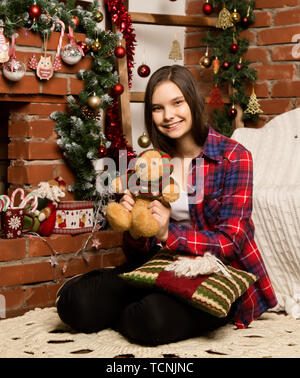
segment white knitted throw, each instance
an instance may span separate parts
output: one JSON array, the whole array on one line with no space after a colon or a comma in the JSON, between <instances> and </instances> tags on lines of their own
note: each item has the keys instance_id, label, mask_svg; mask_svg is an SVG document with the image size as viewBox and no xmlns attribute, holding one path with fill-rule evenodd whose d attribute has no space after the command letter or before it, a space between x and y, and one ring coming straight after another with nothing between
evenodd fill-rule
<instances>
[{"instance_id":1,"label":"white knitted throw","mask_svg":"<svg viewBox=\"0 0 300 378\"><path fill-rule=\"evenodd\" d=\"M300 194L300 108L296 108L274 118L263 127L258 129L250 128L240 128L235 130L231 138L239 142L251 152L253 159L253 210L252 217L255 227L255 241L261 253L278 300L277 311L284 310L296 318L300 318Z\"/></svg>"}]
</instances>

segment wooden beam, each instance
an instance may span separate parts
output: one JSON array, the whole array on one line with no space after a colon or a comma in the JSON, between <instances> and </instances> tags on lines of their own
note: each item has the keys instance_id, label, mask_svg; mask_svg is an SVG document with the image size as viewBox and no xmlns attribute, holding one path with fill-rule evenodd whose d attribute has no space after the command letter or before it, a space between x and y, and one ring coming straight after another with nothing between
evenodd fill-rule
<instances>
[{"instance_id":1,"label":"wooden beam","mask_svg":"<svg viewBox=\"0 0 300 378\"><path fill-rule=\"evenodd\" d=\"M133 23L151 24L160 25L167 25L193 27L216 27L217 17L193 16L178 15L156 14L152 14L136 12L129 12L129 14Z\"/></svg>"},{"instance_id":2,"label":"wooden beam","mask_svg":"<svg viewBox=\"0 0 300 378\"><path fill-rule=\"evenodd\" d=\"M144 92L130 92L130 102L144 102L144 98L145 94Z\"/></svg>"}]
</instances>

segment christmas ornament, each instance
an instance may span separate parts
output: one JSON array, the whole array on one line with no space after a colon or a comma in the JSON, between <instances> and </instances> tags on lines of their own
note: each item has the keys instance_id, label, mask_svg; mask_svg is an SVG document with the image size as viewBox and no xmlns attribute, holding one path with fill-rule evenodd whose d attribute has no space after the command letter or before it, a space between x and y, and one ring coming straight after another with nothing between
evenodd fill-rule
<instances>
[{"instance_id":1,"label":"christmas ornament","mask_svg":"<svg viewBox=\"0 0 300 378\"><path fill-rule=\"evenodd\" d=\"M178 60L182 60L182 56L180 44L177 38L177 33L175 33L171 48L169 55L169 59L173 59L175 63Z\"/></svg>"},{"instance_id":2,"label":"christmas ornament","mask_svg":"<svg viewBox=\"0 0 300 378\"><path fill-rule=\"evenodd\" d=\"M94 15L94 18L97 23L101 23L99 22L103 21L103 19L104 17L102 12L101 11L97 11Z\"/></svg>"},{"instance_id":3,"label":"christmas ornament","mask_svg":"<svg viewBox=\"0 0 300 378\"><path fill-rule=\"evenodd\" d=\"M63 47L61 51L61 57L64 62L70 65L74 65L79 62L84 54L84 53L80 46L77 45L74 38L73 32L73 28L69 25L69 33L68 35L70 40L70 44L68 44Z\"/></svg>"},{"instance_id":4,"label":"christmas ornament","mask_svg":"<svg viewBox=\"0 0 300 378\"><path fill-rule=\"evenodd\" d=\"M90 108L95 109L99 107L101 103L101 98L99 97L94 93L93 96L89 97L88 100L88 104Z\"/></svg>"},{"instance_id":5,"label":"christmas ornament","mask_svg":"<svg viewBox=\"0 0 300 378\"><path fill-rule=\"evenodd\" d=\"M205 53L205 55L200 58L199 63L202 68L209 68L211 66L212 62L210 56L209 58L208 48Z\"/></svg>"},{"instance_id":6,"label":"christmas ornament","mask_svg":"<svg viewBox=\"0 0 300 378\"><path fill-rule=\"evenodd\" d=\"M124 88L122 84L118 83L113 87L113 94L116 95L120 95L124 92Z\"/></svg>"},{"instance_id":7,"label":"christmas ornament","mask_svg":"<svg viewBox=\"0 0 300 378\"><path fill-rule=\"evenodd\" d=\"M120 46L117 46L114 51L115 56L118 58L122 58L126 55L126 51L124 47Z\"/></svg>"},{"instance_id":8,"label":"christmas ornament","mask_svg":"<svg viewBox=\"0 0 300 378\"><path fill-rule=\"evenodd\" d=\"M105 0L106 6L107 4L107 9L114 23L120 30L126 43L127 64L128 72L128 87L131 88L132 82L132 70L134 66L134 51L136 42L136 38L135 31L132 25L131 18L127 10L122 1L116 0Z\"/></svg>"},{"instance_id":9,"label":"christmas ornament","mask_svg":"<svg viewBox=\"0 0 300 378\"><path fill-rule=\"evenodd\" d=\"M151 71L148 65L144 64L143 64L139 66L137 70L139 76L144 78L148 76L149 76L149 75Z\"/></svg>"},{"instance_id":10,"label":"christmas ornament","mask_svg":"<svg viewBox=\"0 0 300 378\"><path fill-rule=\"evenodd\" d=\"M83 41L79 41L78 43L77 41L77 45L81 48L85 55L86 54L89 52L90 48L87 43Z\"/></svg>"},{"instance_id":11,"label":"christmas ornament","mask_svg":"<svg viewBox=\"0 0 300 378\"><path fill-rule=\"evenodd\" d=\"M230 50L230 52L235 53L237 52L239 47L237 43L233 43L229 48Z\"/></svg>"},{"instance_id":12,"label":"christmas ornament","mask_svg":"<svg viewBox=\"0 0 300 378\"><path fill-rule=\"evenodd\" d=\"M40 7L36 4L36 1L34 4L30 6L28 10L29 16L30 18L35 20L37 18L41 15L42 11Z\"/></svg>"},{"instance_id":13,"label":"christmas ornament","mask_svg":"<svg viewBox=\"0 0 300 378\"><path fill-rule=\"evenodd\" d=\"M29 67L32 69L36 70L37 75L41 80L44 79L48 80L52 77L54 72L54 68L52 62L52 56L41 56L39 61L38 63L35 54L31 59L29 63Z\"/></svg>"},{"instance_id":14,"label":"christmas ornament","mask_svg":"<svg viewBox=\"0 0 300 378\"><path fill-rule=\"evenodd\" d=\"M96 39L93 43L91 47L92 47L93 52L96 52L101 50L102 46L102 45L99 41L97 37Z\"/></svg>"},{"instance_id":15,"label":"christmas ornament","mask_svg":"<svg viewBox=\"0 0 300 378\"><path fill-rule=\"evenodd\" d=\"M211 106L213 106L215 108L219 108L224 106L224 103L222 99L222 94L220 88L215 84L214 88L211 90L210 97L208 101L208 105Z\"/></svg>"},{"instance_id":16,"label":"christmas ornament","mask_svg":"<svg viewBox=\"0 0 300 378\"><path fill-rule=\"evenodd\" d=\"M80 21L79 19L80 18L76 16L72 16L71 21L76 28L78 26Z\"/></svg>"},{"instance_id":17,"label":"christmas ornament","mask_svg":"<svg viewBox=\"0 0 300 378\"><path fill-rule=\"evenodd\" d=\"M224 70L228 70L230 65L228 61L224 61L222 65L222 69Z\"/></svg>"},{"instance_id":18,"label":"christmas ornament","mask_svg":"<svg viewBox=\"0 0 300 378\"><path fill-rule=\"evenodd\" d=\"M260 105L257 99L254 88L254 84L253 83L252 93L249 100L247 107L245 111L245 113L249 113L255 115L253 114L263 113L263 112L260 107Z\"/></svg>"},{"instance_id":19,"label":"christmas ornament","mask_svg":"<svg viewBox=\"0 0 300 378\"><path fill-rule=\"evenodd\" d=\"M6 42L3 32L4 30L2 26L3 24L0 27L0 63L3 63L8 61L9 59L9 42Z\"/></svg>"},{"instance_id":20,"label":"christmas ornament","mask_svg":"<svg viewBox=\"0 0 300 378\"><path fill-rule=\"evenodd\" d=\"M138 139L138 143L140 147L145 148L149 147L151 143L150 138L146 135L145 131Z\"/></svg>"},{"instance_id":21,"label":"christmas ornament","mask_svg":"<svg viewBox=\"0 0 300 378\"><path fill-rule=\"evenodd\" d=\"M234 120L237 114L237 110L234 105L233 103L230 109L229 108L228 114L229 118L233 120L233 118Z\"/></svg>"},{"instance_id":22,"label":"christmas ornament","mask_svg":"<svg viewBox=\"0 0 300 378\"><path fill-rule=\"evenodd\" d=\"M99 115L99 111L94 109L92 109L88 106L84 106L81 108L81 112L84 119L89 120L96 120Z\"/></svg>"},{"instance_id":23,"label":"christmas ornament","mask_svg":"<svg viewBox=\"0 0 300 378\"><path fill-rule=\"evenodd\" d=\"M61 51L61 57L64 62L70 65L74 65L78 63L81 60L82 56L82 51L79 46L71 43L64 46Z\"/></svg>"},{"instance_id":24,"label":"christmas ornament","mask_svg":"<svg viewBox=\"0 0 300 378\"><path fill-rule=\"evenodd\" d=\"M241 24L243 28L247 28L249 26L250 22L249 18L250 12L250 6L249 6L247 11L247 15L244 17L242 17L241 22Z\"/></svg>"},{"instance_id":25,"label":"christmas ornament","mask_svg":"<svg viewBox=\"0 0 300 378\"><path fill-rule=\"evenodd\" d=\"M217 74L219 72L220 66L221 64L219 59L218 58L217 56L213 61L212 64L214 74Z\"/></svg>"},{"instance_id":26,"label":"christmas ornament","mask_svg":"<svg viewBox=\"0 0 300 378\"><path fill-rule=\"evenodd\" d=\"M244 17L241 19L241 23L242 27L246 28L248 27L250 22L249 21L248 17Z\"/></svg>"},{"instance_id":27,"label":"christmas ornament","mask_svg":"<svg viewBox=\"0 0 300 378\"><path fill-rule=\"evenodd\" d=\"M205 15L209 15L213 12L213 8L211 4L210 5L209 0L205 0L207 1L203 4L202 10Z\"/></svg>"},{"instance_id":28,"label":"christmas ornament","mask_svg":"<svg viewBox=\"0 0 300 378\"><path fill-rule=\"evenodd\" d=\"M3 74L7 79L15 82L20 80L24 77L26 70L25 64L15 59L10 59L8 62L4 63L3 68Z\"/></svg>"},{"instance_id":29,"label":"christmas ornament","mask_svg":"<svg viewBox=\"0 0 300 378\"><path fill-rule=\"evenodd\" d=\"M92 245L91 246L97 250L99 249L102 243L97 239L93 239L92 241Z\"/></svg>"},{"instance_id":30,"label":"christmas ornament","mask_svg":"<svg viewBox=\"0 0 300 378\"><path fill-rule=\"evenodd\" d=\"M98 150L98 156L99 158L103 158L103 157L107 156L107 154L108 152L106 147L102 145L101 145Z\"/></svg>"},{"instance_id":31,"label":"christmas ornament","mask_svg":"<svg viewBox=\"0 0 300 378\"><path fill-rule=\"evenodd\" d=\"M240 71L243 67L242 60L242 56L239 61L236 65L235 67L237 71Z\"/></svg>"},{"instance_id":32,"label":"christmas ornament","mask_svg":"<svg viewBox=\"0 0 300 378\"><path fill-rule=\"evenodd\" d=\"M231 14L226 8L224 3L223 7L224 8L220 11L216 25L217 28L221 28L224 30L230 27L234 26L234 25L231 19Z\"/></svg>"},{"instance_id":33,"label":"christmas ornament","mask_svg":"<svg viewBox=\"0 0 300 378\"><path fill-rule=\"evenodd\" d=\"M47 50L47 46L48 34L46 37L44 34L44 56L41 56L38 63L35 54L31 59L29 63L29 68L36 70L37 76L42 80L49 80L53 75L55 71L59 71L61 68L61 64L59 56L62 44L63 36L64 36L65 26L63 22L59 20L56 20L52 27L50 31L54 31L55 23L61 24L61 32L58 45L55 56L54 63L52 63L52 56L46 56Z\"/></svg>"},{"instance_id":34,"label":"christmas ornament","mask_svg":"<svg viewBox=\"0 0 300 378\"><path fill-rule=\"evenodd\" d=\"M234 23L238 23L240 21L241 17L241 15L237 12L236 8L234 8L234 12L231 15L231 19Z\"/></svg>"}]
</instances>

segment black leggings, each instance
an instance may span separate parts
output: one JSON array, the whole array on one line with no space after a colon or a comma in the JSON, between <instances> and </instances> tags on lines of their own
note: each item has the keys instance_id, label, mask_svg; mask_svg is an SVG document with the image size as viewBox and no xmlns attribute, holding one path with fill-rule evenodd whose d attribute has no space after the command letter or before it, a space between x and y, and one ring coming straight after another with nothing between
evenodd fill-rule
<instances>
[{"instance_id":1,"label":"black leggings","mask_svg":"<svg viewBox=\"0 0 300 378\"><path fill-rule=\"evenodd\" d=\"M57 311L62 321L78 332L88 333L101 331L106 328L111 328L117 331L134 343L153 346L177 341L200 335L204 332L213 330L228 323L234 315L235 305L231 309L229 315L225 318L218 318L194 308L167 294L151 290L133 287L117 276L123 269L117 268L103 268L75 277L66 282L59 290L57 294Z\"/></svg>"}]
</instances>

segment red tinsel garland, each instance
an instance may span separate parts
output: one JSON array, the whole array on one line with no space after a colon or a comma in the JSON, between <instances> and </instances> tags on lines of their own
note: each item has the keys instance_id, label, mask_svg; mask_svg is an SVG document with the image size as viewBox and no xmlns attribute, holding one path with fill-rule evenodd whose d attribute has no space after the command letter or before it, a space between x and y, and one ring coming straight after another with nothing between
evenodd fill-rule
<instances>
[{"instance_id":1,"label":"red tinsel garland","mask_svg":"<svg viewBox=\"0 0 300 378\"><path fill-rule=\"evenodd\" d=\"M126 50L128 66L128 84L129 88L131 87L132 75L132 70L134 66L134 53L136 38L135 40L136 35L134 33L134 28L133 30L131 19L126 8L123 3L123 0L105 0L105 4L107 5L107 9L111 16L111 18L115 25L119 28L121 33L122 33L126 43Z\"/></svg>"},{"instance_id":2,"label":"red tinsel garland","mask_svg":"<svg viewBox=\"0 0 300 378\"><path fill-rule=\"evenodd\" d=\"M126 49L128 69L128 86L131 87L132 75L132 69L134 66L134 49L136 40L130 17L123 3L123 0L105 0L105 4L107 5L107 9L111 16L112 21L119 27L121 33L122 33L126 43ZM106 116L106 123L105 127L106 133L106 137L111 141L111 145L108 150L109 156L114 159L118 167L119 159L119 151L122 150L127 152L128 163L133 158L137 156L132 147L128 146L122 130L119 114L119 108L118 99L117 95L114 99L114 104L107 109Z\"/></svg>"}]
</instances>

